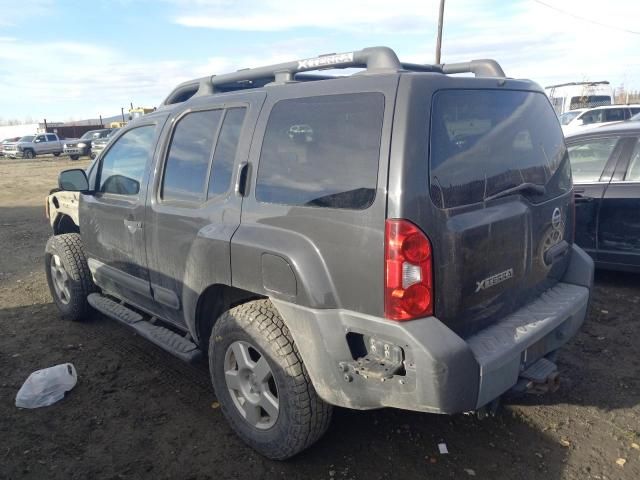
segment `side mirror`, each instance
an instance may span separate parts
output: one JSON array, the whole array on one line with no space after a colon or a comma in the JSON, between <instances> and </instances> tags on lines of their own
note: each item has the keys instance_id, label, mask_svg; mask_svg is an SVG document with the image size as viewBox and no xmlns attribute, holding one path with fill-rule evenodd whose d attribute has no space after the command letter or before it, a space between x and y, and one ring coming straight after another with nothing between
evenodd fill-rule
<instances>
[{"instance_id":1,"label":"side mirror","mask_svg":"<svg viewBox=\"0 0 640 480\"><path fill-rule=\"evenodd\" d=\"M85 171L81 169L71 169L60 172L58 182L60 189L66 191L85 192L89 192L89 182Z\"/></svg>"}]
</instances>

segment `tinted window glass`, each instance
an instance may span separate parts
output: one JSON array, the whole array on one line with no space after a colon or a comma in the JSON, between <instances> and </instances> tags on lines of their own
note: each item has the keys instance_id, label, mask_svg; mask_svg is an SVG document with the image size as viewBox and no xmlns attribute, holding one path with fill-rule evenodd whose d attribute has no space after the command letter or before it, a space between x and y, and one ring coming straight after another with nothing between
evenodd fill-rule
<instances>
[{"instance_id":1,"label":"tinted window glass","mask_svg":"<svg viewBox=\"0 0 640 480\"><path fill-rule=\"evenodd\" d=\"M138 194L143 176L145 167L153 149L153 141L155 126L150 125L136 128L127 132L117 140L102 159L99 190L106 193L112 193L126 195L134 195Z\"/></svg>"},{"instance_id":2,"label":"tinted window glass","mask_svg":"<svg viewBox=\"0 0 640 480\"><path fill-rule=\"evenodd\" d=\"M599 181L601 174L620 137L611 137L602 139L591 139L579 144L571 145L568 148L574 181L577 183Z\"/></svg>"},{"instance_id":3,"label":"tinted window glass","mask_svg":"<svg viewBox=\"0 0 640 480\"><path fill-rule=\"evenodd\" d=\"M216 194L224 193L228 190L231 179L234 162L239 139L245 112L245 108L236 108L227 110L216 145L213 160L208 191L208 196L210 197Z\"/></svg>"},{"instance_id":4,"label":"tinted window glass","mask_svg":"<svg viewBox=\"0 0 640 480\"><path fill-rule=\"evenodd\" d=\"M625 109L617 108L612 108L614 109L609 109L605 110L605 121L621 121L625 119Z\"/></svg>"},{"instance_id":5,"label":"tinted window glass","mask_svg":"<svg viewBox=\"0 0 640 480\"><path fill-rule=\"evenodd\" d=\"M46 138L47 136L47 141L56 141L56 139L55 135L47 135Z\"/></svg>"},{"instance_id":6,"label":"tinted window glass","mask_svg":"<svg viewBox=\"0 0 640 480\"><path fill-rule=\"evenodd\" d=\"M638 141L635 146L629 165L625 180L637 182L640 181L640 141Z\"/></svg>"},{"instance_id":7,"label":"tinted window glass","mask_svg":"<svg viewBox=\"0 0 640 480\"><path fill-rule=\"evenodd\" d=\"M273 107L268 122L261 153L255 197L262 202L322 207L358 209L367 208L374 200L376 187L384 104L384 96L378 92L355 94L323 96L280 101Z\"/></svg>"},{"instance_id":8,"label":"tinted window glass","mask_svg":"<svg viewBox=\"0 0 640 480\"><path fill-rule=\"evenodd\" d=\"M431 176L430 192L433 202L442 209L481 202L486 198L524 183L546 185L546 195L526 193L532 201L539 202L571 189L571 177L563 135L553 110L545 96L539 93L515 91L452 90L439 92L434 97L432 113L430 166Z\"/></svg>"},{"instance_id":9,"label":"tinted window glass","mask_svg":"<svg viewBox=\"0 0 640 480\"><path fill-rule=\"evenodd\" d=\"M161 196L164 201L201 201L204 197L208 169L214 141L222 115L223 110L210 110L190 113L180 119L174 131L166 163Z\"/></svg>"},{"instance_id":10,"label":"tinted window glass","mask_svg":"<svg viewBox=\"0 0 640 480\"><path fill-rule=\"evenodd\" d=\"M585 113L579 118L583 121L583 125L586 125L596 123L600 123L604 121L604 110L594 110Z\"/></svg>"}]
</instances>

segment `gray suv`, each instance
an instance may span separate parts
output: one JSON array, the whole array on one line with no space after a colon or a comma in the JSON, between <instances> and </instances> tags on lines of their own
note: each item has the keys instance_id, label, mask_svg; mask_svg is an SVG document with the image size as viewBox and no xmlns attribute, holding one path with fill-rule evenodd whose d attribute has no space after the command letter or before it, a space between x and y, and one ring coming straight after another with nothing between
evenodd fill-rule
<instances>
[{"instance_id":1,"label":"gray suv","mask_svg":"<svg viewBox=\"0 0 640 480\"><path fill-rule=\"evenodd\" d=\"M510 389L546 391L558 385L554 353L575 334L585 319L593 278L593 262L574 242L574 206L571 173L561 128L543 90L531 81L508 79L495 61L483 60L460 64L424 65L401 63L391 49L377 47L197 79L178 86L158 110L120 129L89 171L69 170L60 174L60 188L79 192L79 233L62 233L51 238L46 247L46 272L53 297L63 316L74 321L88 317L93 309L122 322L156 344L188 362L207 355L215 393L230 424L249 445L267 457L284 460L316 442L328 427L333 406L360 409L391 407L433 413L486 412ZM355 75L335 77L304 72L329 68L361 68ZM451 75L471 71L475 77Z\"/></svg>"}]
</instances>

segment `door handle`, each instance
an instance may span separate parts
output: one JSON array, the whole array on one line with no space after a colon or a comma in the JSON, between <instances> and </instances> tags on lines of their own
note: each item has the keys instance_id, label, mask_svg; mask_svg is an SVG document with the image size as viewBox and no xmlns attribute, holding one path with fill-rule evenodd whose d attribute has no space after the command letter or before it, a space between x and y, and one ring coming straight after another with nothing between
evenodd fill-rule
<instances>
[{"instance_id":1,"label":"door handle","mask_svg":"<svg viewBox=\"0 0 640 480\"><path fill-rule=\"evenodd\" d=\"M245 196L246 190L246 186L248 175L248 162L242 162L238 168L238 173L235 188L235 193L241 196Z\"/></svg>"},{"instance_id":2,"label":"door handle","mask_svg":"<svg viewBox=\"0 0 640 480\"><path fill-rule=\"evenodd\" d=\"M595 199L593 197L585 196L581 194L576 192L575 194L574 192L574 198L576 203L584 203L591 202Z\"/></svg>"},{"instance_id":3,"label":"door handle","mask_svg":"<svg viewBox=\"0 0 640 480\"><path fill-rule=\"evenodd\" d=\"M142 222L140 221L136 221L124 219L124 225L126 226L130 233L135 233L137 230L142 228Z\"/></svg>"}]
</instances>

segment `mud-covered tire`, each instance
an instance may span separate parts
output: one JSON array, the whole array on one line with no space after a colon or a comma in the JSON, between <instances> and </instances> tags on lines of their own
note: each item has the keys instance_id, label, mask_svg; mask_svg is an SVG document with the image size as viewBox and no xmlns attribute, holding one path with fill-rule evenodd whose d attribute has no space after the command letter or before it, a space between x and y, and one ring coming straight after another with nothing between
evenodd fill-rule
<instances>
[{"instance_id":1,"label":"mud-covered tire","mask_svg":"<svg viewBox=\"0 0 640 480\"><path fill-rule=\"evenodd\" d=\"M63 318L74 321L80 321L86 318L91 311L87 298L89 294L97 291L88 266L81 237L76 233L70 233L50 237L45 247L45 269L50 292ZM64 271L62 275L67 289L61 289L56 279L55 266L55 257L59 258L59 265ZM65 294L60 294L60 290L66 290Z\"/></svg>"},{"instance_id":2,"label":"mud-covered tire","mask_svg":"<svg viewBox=\"0 0 640 480\"><path fill-rule=\"evenodd\" d=\"M332 407L319 398L312 384L290 332L269 300L256 300L238 306L222 314L214 325L209 342L209 365L214 389L223 413L234 430L247 444L259 453L270 459L283 460L293 456L315 443L326 431L331 421ZM254 346L259 353L267 359L276 386L279 409L275 423L267 429L260 429L248 422L234 402L225 377L227 349L238 342L246 342Z\"/></svg>"}]
</instances>

